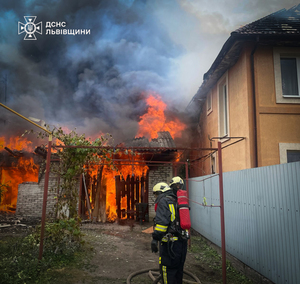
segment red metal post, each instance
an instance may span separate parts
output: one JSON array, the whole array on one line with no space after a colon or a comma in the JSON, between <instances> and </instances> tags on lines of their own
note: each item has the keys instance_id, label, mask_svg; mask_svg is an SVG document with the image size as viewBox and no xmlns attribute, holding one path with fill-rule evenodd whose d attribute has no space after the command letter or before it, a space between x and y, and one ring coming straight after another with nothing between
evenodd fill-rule
<instances>
[{"instance_id":1,"label":"red metal post","mask_svg":"<svg viewBox=\"0 0 300 284\"><path fill-rule=\"evenodd\" d=\"M188 164L189 163L185 162L185 166L186 180L186 185L187 197L189 201L189 191L188 176L189 178L188 171ZM188 242L189 249L191 246L191 240L189 237ZM189 236L190 234L190 228L189 230Z\"/></svg>"},{"instance_id":2,"label":"red metal post","mask_svg":"<svg viewBox=\"0 0 300 284\"><path fill-rule=\"evenodd\" d=\"M43 251L44 229L45 230L46 210L47 203L48 189L49 179L50 169L51 153L52 139L52 135L49 135L48 147L47 158L46 168L45 179L44 187L43 204L42 212L41 229L40 243L39 252L39 258L37 259L41 260L42 259Z\"/></svg>"},{"instance_id":3,"label":"red metal post","mask_svg":"<svg viewBox=\"0 0 300 284\"><path fill-rule=\"evenodd\" d=\"M218 156L219 176L219 185L220 205L220 211L221 231L221 240L222 260L222 272L223 284L226 284L226 255L225 236L225 227L224 208L224 204L223 185L223 179L222 160L222 155L221 142L218 142Z\"/></svg>"},{"instance_id":4,"label":"red metal post","mask_svg":"<svg viewBox=\"0 0 300 284\"><path fill-rule=\"evenodd\" d=\"M187 196L189 199L189 193L188 178L188 164L189 163L185 162L185 166L186 180L186 186Z\"/></svg>"}]
</instances>

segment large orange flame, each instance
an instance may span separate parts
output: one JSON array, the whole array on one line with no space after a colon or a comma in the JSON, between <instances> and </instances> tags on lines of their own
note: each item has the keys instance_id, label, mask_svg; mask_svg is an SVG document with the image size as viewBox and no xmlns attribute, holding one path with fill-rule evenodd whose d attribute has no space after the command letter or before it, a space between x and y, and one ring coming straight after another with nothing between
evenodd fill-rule
<instances>
[{"instance_id":1,"label":"large orange flame","mask_svg":"<svg viewBox=\"0 0 300 284\"><path fill-rule=\"evenodd\" d=\"M103 169L101 182L105 183L106 189L106 211L107 221L111 222L116 220L117 216L116 190L115 176L119 175L126 180L127 176L136 176L140 177L146 174L148 170L148 166L144 163L134 163L134 161L142 159L137 155L131 155L127 153L122 152L118 154L118 158L123 160L126 162L121 162L115 161L114 163L115 169L105 166ZM97 176L100 166L96 166L89 168L89 177L95 180ZM127 209L127 198L126 196L121 199L121 209ZM90 202L93 202L94 198L90 196ZM95 204L92 203L92 208L95 209ZM90 194L91 194L91 189L89 189ZM127 162L125 160L131 160Z\"/></svg>"},{"instance_id":2,"label":"large orange flame","mask_svg":"<svg viewBox=\"0 0 300 284\"><path fill-rule=\"evenodd\" d=\"M144 136L151 139L157 138L159 131L168 131L173 138L181 137L182 133L186 126L177 118L167 119L165 112L168 109L166 103L162 100L161 96L155 93L150 93L146 99L147 107L147 112L140 117L139 128L136 137ZM113 170L105 166L102 173L102 181L106 187L106 213L108 221L114 221L117 217L116 191L115 180L115 176L119 175L126 180L127 176L142 176L146 174L148 170L146 163L134 163L135 160L141 160L140 156L136 156L124 152L119 154L119 159L130 160L129 162L114 162L119 171ZM2 209L8 206L16 207L17 200L18 184L25 182L38 182L38 167L34 163L33 159L24 157L17 159L18 163L10 168L0 168L0 182L3 184L8 184L8 190L1 203ZM24 138L18 137L13 137L8 140L0 136L0 151L7 147L12 150L32 152L33 150L32 142ZM127 203L126 195L121 201L121 209L126 209ZM100 166L93 169L90 174L92 178L96 177ZM56 144L61 144L57 139ZM64 127L64 131L70 131Z\"/></svg>"},{"instance_id":3,"label":"large orange flame","mask_svg":"<svg viewBox=\"0 0 300 284\"><path fill-rule=\"evenodd\" d=\"M4 147L6 147L12 150L22 151L26 151L30 152L34 150L33 149L32 142L27 139L24 137L17 136L6 139L8 138L2 137L0 137L0 151L4 149Z\"/></svg>"},{"instance_id":4,"label":"large orange flame","mask_svg":"<svg viewBox=\"0 0 300 284\"><path fill-rule=\"evenodd\" d=\"M15 159L14 163L9 167L4 167L0 168L0 183L5 186L6 191L3 195L1 201L0 207L0 211L7 211L16 209L18 190L18 185L25 182L38 182L38 166L34 162L32 157L23 156ZM25 151L29 152L33 150L32 142L25 138L19 137L12 137L6 140L4 137L0 137L0 150L3 150L5 146L11 150Z\"/></svg>"},{"instance_id":5,"label":"large orange flame","mask_svg":"<svg viewBox=\"0 0 300 284\"><path fill-rule=\"evenodd\" d=\"M139 128L138 132L136 137L140 137L144 136L152 139L157 137L157 132L164 131L168 131L172 137L172 138L181 137L182 131L186 128L185 124L181 122L177 117L173 118L173 120L167 120L165 115L165 111L167 107L166 103L162 101L162 97L157 94L150 94L146 100L148 106L148 110L145 114L140 117Z\"/></svg>"}]
</instances>

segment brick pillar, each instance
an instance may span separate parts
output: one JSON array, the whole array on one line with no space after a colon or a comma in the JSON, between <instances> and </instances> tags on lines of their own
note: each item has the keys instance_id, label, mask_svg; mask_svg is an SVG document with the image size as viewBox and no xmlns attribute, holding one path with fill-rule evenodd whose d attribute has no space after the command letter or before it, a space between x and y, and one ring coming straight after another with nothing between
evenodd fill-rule
<instances>
[{"instance_id":1,"label":"brick pillar","mask_svg":"<svg viewBox=\"0 0 300 284\"><path fill-rule=\"evenodd\" d=\"M149 203L149 219L151 222L154 216L155 216L154 203L155 198L154 197L152 191L154 185L160 182L165 182L169 184L173 176L172 175L172 165L167 164L156 167L152 170L150 166L149 175L149 199L148 197Z\"/></svg>"}]
</instances>

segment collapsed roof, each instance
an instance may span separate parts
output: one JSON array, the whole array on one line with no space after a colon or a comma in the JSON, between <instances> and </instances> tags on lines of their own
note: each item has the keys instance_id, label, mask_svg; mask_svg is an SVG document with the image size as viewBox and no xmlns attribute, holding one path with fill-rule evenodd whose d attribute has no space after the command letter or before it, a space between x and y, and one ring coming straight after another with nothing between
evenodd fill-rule
<instances>
[{"instance_id":1,"label":"collapsed roof","mask_svg":"<svg viewBox=\"0 0 300 284\"><path fill-rule=\"evenodd\" d=\"M127 141L116 147L117 148L121 146L125 148L132 149L144 154L144 159L150 161L148 160L157 161L172 161L175 157L175 152L177 152L176 146L174 141L172 137L168 131L157 132L157 138L151 139L150 141L145 137L140 137Z\"/></svg>"},{"instance_id":2,"label":"collapsed roof","mask_svg":"<svg viewBox=\"0 0 300 284\"><path fill-rule=\"evenodd\" d=\"M125 146L128 147L138 147L149 148L149 150L151 150L150 148L176 148L175 142L174 141L172 137L168 131L162 131L164 132L159 132L157 133L158 137L153 139L149 141L146 137L141 137L135 138L132 140L125 142Z\"/></svg>"}]
</instances>

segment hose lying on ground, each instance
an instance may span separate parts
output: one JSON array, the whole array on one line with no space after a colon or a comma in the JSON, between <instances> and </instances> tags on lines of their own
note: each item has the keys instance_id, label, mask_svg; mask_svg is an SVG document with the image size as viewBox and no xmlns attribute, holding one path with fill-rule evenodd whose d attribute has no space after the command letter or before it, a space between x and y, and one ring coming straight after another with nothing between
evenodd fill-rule
<instances>
[{"instance_id":1,"label":"hose lying on ground","mask_svg":"<svg viewBox=\"0 0 300 284\"><path fill-rule=\"evenodd\" d=\"M148 273L150 278L154 281L153 284L157 284L158 282L161 278L158 267L153 269L145 269L135 272L134 272L128 276L127 280L127 284L131 284L131 279L138 275L146 273ZM184 283L193 284L201 284L200 280L197 277L197 276L185 270L182 272L187 275L194 279L196 282L184 279L183 280ZM153 276L156 275L156 277Z\"/></svg>"}]
</instances>

